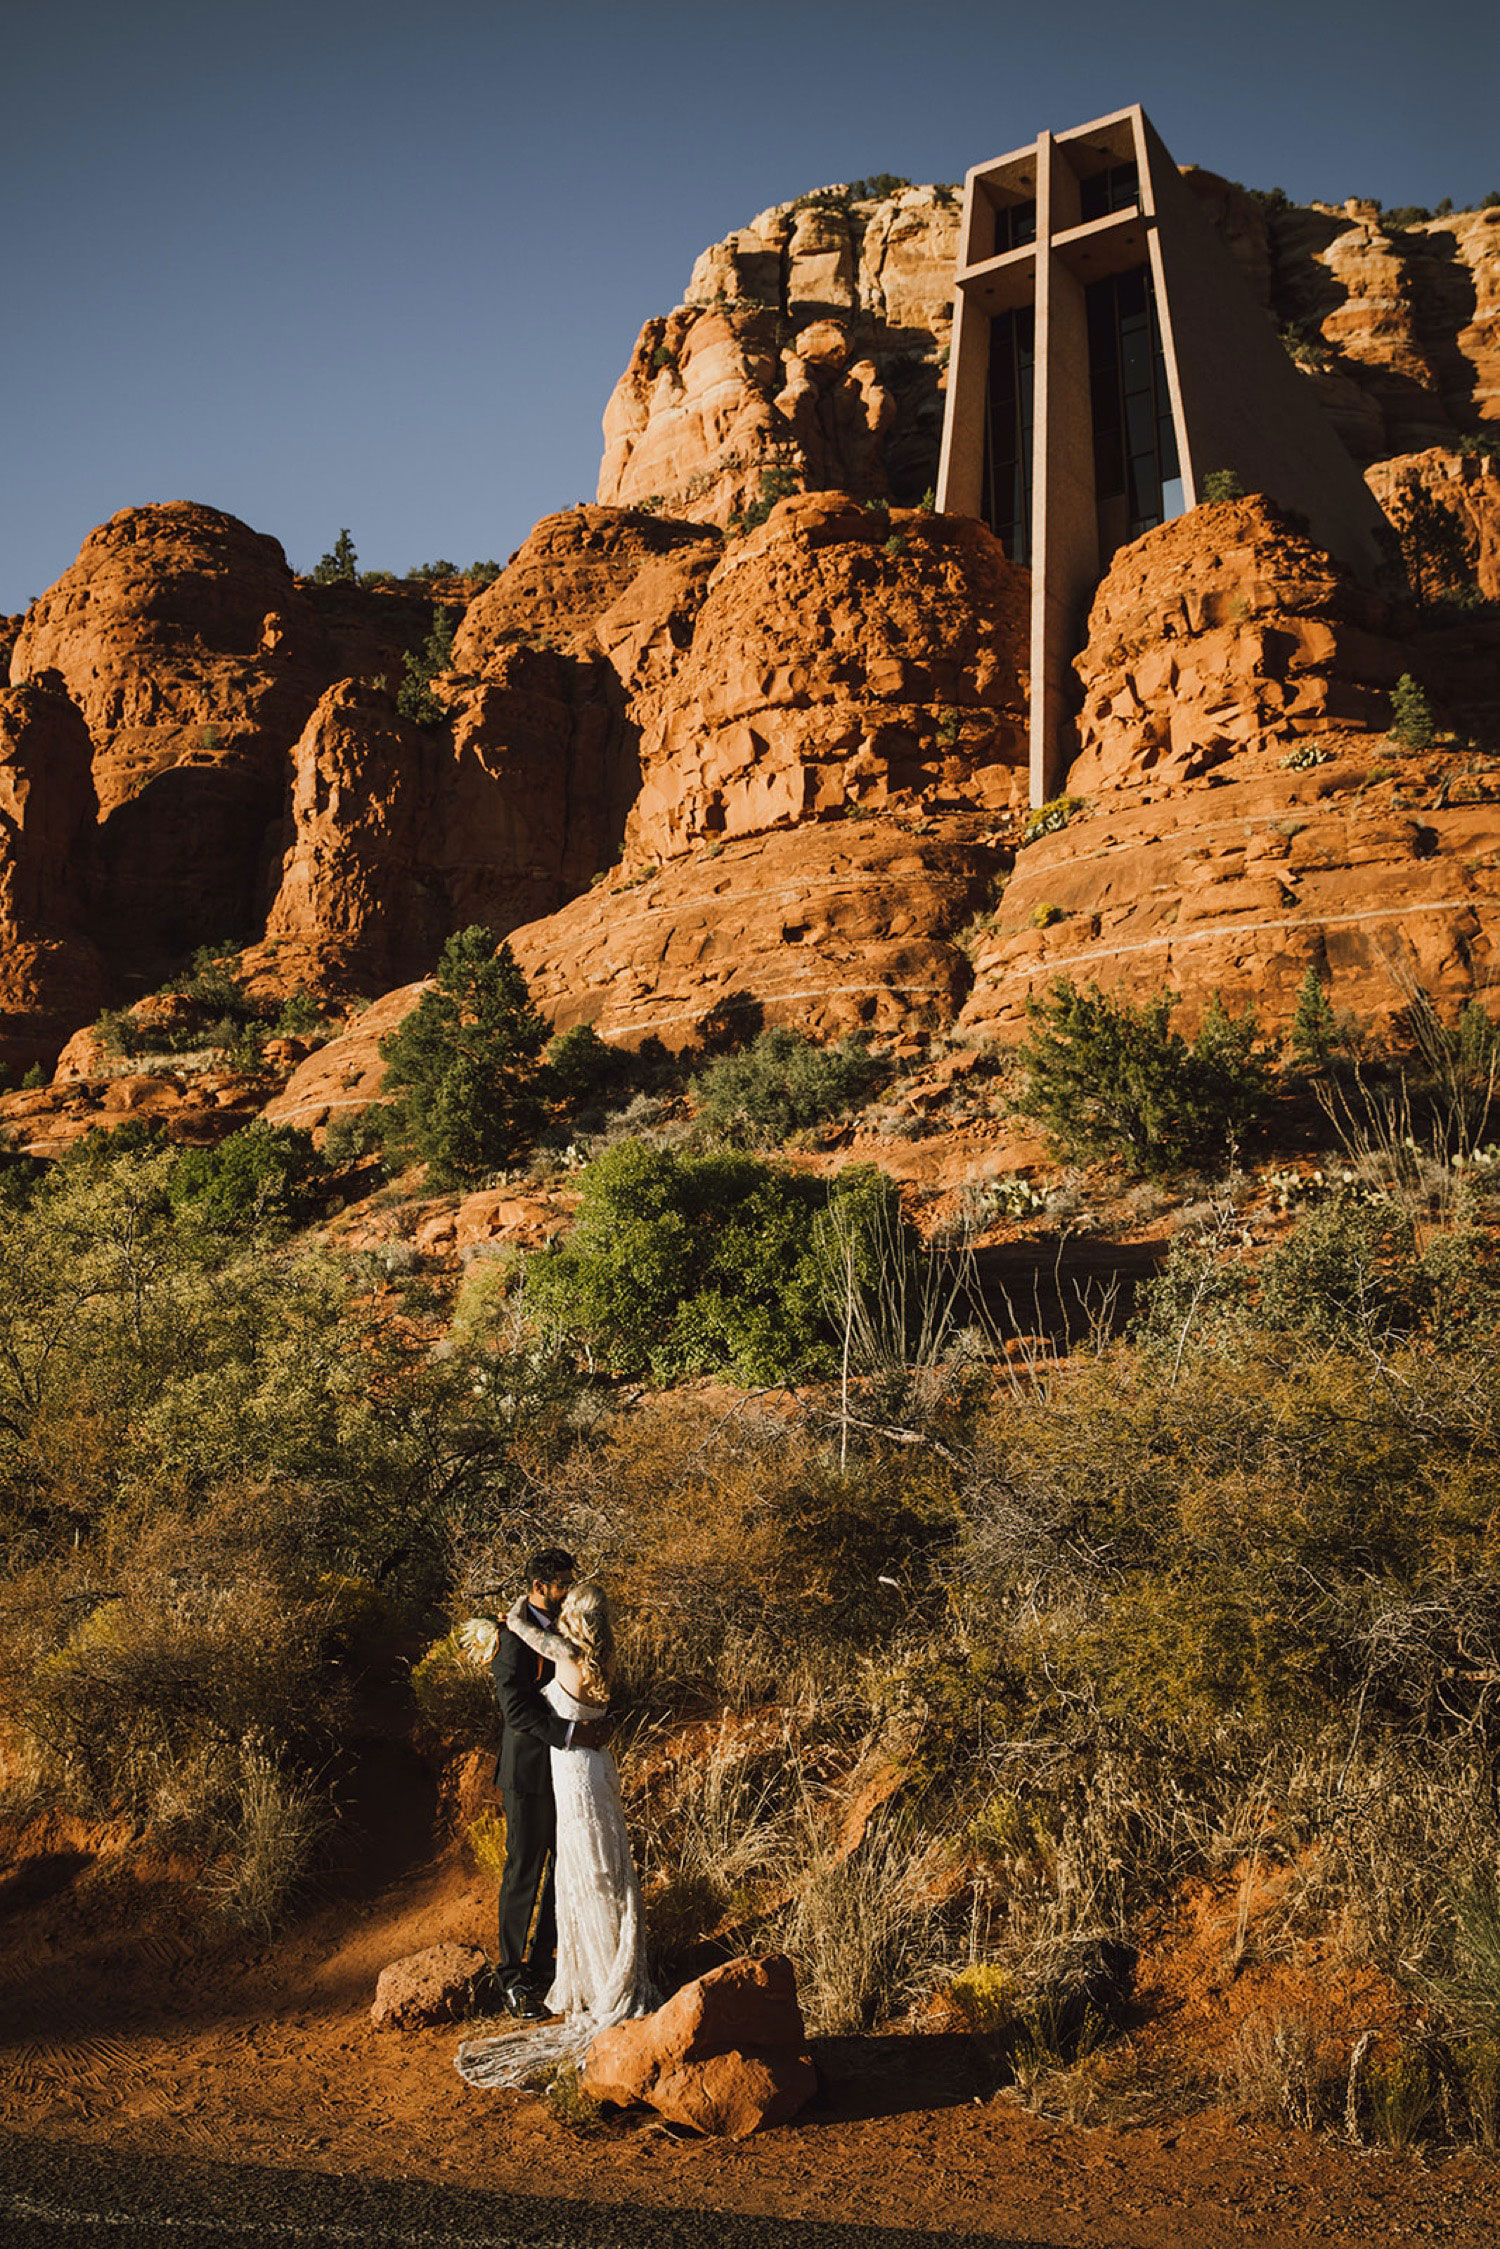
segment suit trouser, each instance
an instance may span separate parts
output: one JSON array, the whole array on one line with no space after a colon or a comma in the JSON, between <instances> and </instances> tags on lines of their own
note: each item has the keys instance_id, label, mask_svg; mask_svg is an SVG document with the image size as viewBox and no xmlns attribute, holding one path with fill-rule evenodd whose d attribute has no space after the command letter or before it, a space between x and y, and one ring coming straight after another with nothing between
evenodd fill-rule
<instances>
[{"instance_id":1,"label":"suit trouser","mask_svg":"<svg viewBox=\"0 0 1500 2249\"><path fill-rule=\"evenodd\" d=\"M553 1866L556 1821L554 1797L504 1789L502 1795L506 1827L506 1854L498 1901L499 1945L498 1963L502 1973L516 1971L527 1965L539 1968L550 1961L556 1947ZM535 1929L528 1958L527 1940L535 1912Z\"/></svg>"}]
</instances>

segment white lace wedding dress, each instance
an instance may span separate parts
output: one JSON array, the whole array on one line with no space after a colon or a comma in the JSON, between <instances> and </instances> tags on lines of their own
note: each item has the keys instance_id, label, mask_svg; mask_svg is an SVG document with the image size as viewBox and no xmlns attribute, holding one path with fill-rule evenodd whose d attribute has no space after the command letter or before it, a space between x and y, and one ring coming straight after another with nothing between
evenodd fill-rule
<instances>
[{"instance_id":1,"label":"white lace wedding dress","mask_svg":"<svg viewBox=\"0 0 1500 2249\"><path fill-rule=\"evenodd\" d=\"M477 2087L524 2086L545 2079L567 2060L580 2059L599 2031L654 2009L660 2001L644 1970L640 1893L623 1810L617 1768L609 1750L569 1748L549 1752L556 1812L555 1897L557 1928L556 1972L544 2004L563 2021L524 2026L498 2037L466 2041L455 2059L460 2075ZM600 1706L572 1697L555 1679L542 1691L555 1713L567 1720L587 1721L604 1715Z\"/></svg>"}]
</instances>

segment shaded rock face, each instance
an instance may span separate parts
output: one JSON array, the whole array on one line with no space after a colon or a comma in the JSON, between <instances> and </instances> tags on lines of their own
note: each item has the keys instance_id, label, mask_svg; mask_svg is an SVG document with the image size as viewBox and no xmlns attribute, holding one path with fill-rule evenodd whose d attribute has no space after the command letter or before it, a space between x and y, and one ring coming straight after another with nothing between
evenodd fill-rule
<instances>
[{"instance_id":1,"label":"shaded rock face","mask_svg":"<svg viewBox=\"0 0 1500 2249\"><path fill-rule=\"evenodd\" d=\"M278 543L219 511L186 502L122 511L88 537L73 568L29 611L11 654L11 677L18 685L55 672L88 727L100 821L95 929L116 960L151 965L247 930L264 912L287 779L286 756L324 686L355 664L400 675L401 651L426 632L426 605L400 596L383 599L357 588L298 589Z\"/></svg>"},{"instance_id":2,"label":"shaded rock face","mask_svg":"<svg viewBox=\"0 0 1500 2249\"><path fill-rule=\"evenodd\" d=\"M1350 203L1341 210L1288 206L1271 214L1272 302L1277 318L1323 347L1327 364L1309 374L1356 459L1369 460L1451 442L1456 434L1500 416L1500 209L1456 214L1392 231L1372 206Z\"/></svg>"},{"instance_id":3,"label":"shaded rock face","mask_svg":"<svg viewBox=\"0 0 1500 2249\"><path fill-rule=\"evenodd\" d=\"M690 645L641 741L642 786L627 831L627 857L664 860L701 843L846 811L966 807L996 812L1025 798L1029 574L1011 564L983 525L918 511L870 512L833 493L783 500L760 529L732 548L710 583Z\"/></svg>"},{"instance_id":4,"label":"shaded rock face","mask_svg":"<svg viewBox=\"0 0 1500 2249\"><path fill-rule=\"evenodd\" d=\"M800 485L913 504L937 475L959 209L957 190L914 188L842 210L779 205L699 257L682 306L647 323L606 410L599 500L636 504L653 497L667 513L723 523L757 496L765 469L785 468ZM1272 323L1296 336L1303 373L1355 458L1364 462L1441 443L1500 415L1500 210L1470 212L1388 233L1374 206L1278 206L1211 172L1188 166L1183 175Z\"/></svg>"},{"instance_id":5,"label":"shaded rock face","mask_svg":"<svg viewBox=\"0 0 1500 2249\"><path fill-rule=\"evenodd\" d=\"M1404 645L1387 637L1388 615L1259 500L1197 511L1123 549L1097 596L1079 669L1086 696L1067 823L1020 849L988 934L974 949L975 980L959 1021L969 1035L1013 1038L1024 1027L1026 999L1061 973L1141 998L1166 986L1185 995L1181 1021L1190 1029L1215 989L1234 1010L1253 1004L1263 1024L1285 1026L1309 965L1326 981L1333 1004L1380 1025L1404 1003L1402 979L1422 984L1444 1008L1483 992L1494 971L1500 926L1500 780L1457 770L1451 751L1409 753L1386 737L1389 683L1410 668L1438 695L1465 678L1493 698L1500 675L1500 632L1490 623Z\"/></svg>"},{"instance_id":6,"label":"shaded rock face","mask_svg":"<svg viewBox=\"0 0 1500 2249\"><path fill-rule=\"evenodd\" d=\"M399 717L389 696L360 681L343 682L324 695L292 752L291 832L266 930L267 942L302 962L305 979L376 990L429 969L450 932L480 922L501 933L556 909L616 857L640 778L637 711L658 700L691 627L720 546L713 532L600 509L577 510L543 520L499 579L470 606L455 635L452 668L435 690L448 707L446 725L420 729Z\"/></svg>"},{"instance_id":7,"label":"shaded rock face","mask_svg":"<svg viewBox=\"0 0 1500 2249\"><path fill-rule=\"evenodd\" d=\"M707 2135L744 2138L763 2125L789 2121L816 2091L816 2071L807 2047L791 1961L778 1955L734 1960L687 1985L654 2014L601 2032L589 2049L582 2080L594 2098L626 2106L645 2100L668 2120Z\"/></svg>"},{"instance_id":8,"label":"shaded rock face","mask_svg":"<svg viewBox=\"0 0 1500 2249\"><path fill-rule=\"evenodd\" d=\"M1447 448L1438 447L1372 464L1366 477L1377 500L1388 511L1404 486L1413 483L1459 517L1474 541L1475 581L1486 600L1500 601L1500 462L1482 455L1465 455Z\"/></svg>"},{"instance_id":9,"label":"shaded rock face","mask_svg":"<svg viewBox=\"0 0 1500 2249\"><path fill-rule=\"evenodd\" d=\"M24 1070L42 1052L55 1051L74 1024L98 1010L108 989L104 966L86 931L96 812L88 734L76 710L54 681L0 690L0 1062Z\"/></svg>"},{"instance_id":10,"label":"shaded rock face","mask_svg":"<svg viewBox=\"0 0 1500 2249\"><path fill-rule=\"evenodd\" d=\"M807 489L839 489L913 505L936 479L960 198L953 187L911 187L884 198L776 206L698 258L682 307L647 324L606 411L598 499L615 505L659 501L665 513L721 524L758 496L762 469L777 460Z\"/></svg>"}]
</instances>

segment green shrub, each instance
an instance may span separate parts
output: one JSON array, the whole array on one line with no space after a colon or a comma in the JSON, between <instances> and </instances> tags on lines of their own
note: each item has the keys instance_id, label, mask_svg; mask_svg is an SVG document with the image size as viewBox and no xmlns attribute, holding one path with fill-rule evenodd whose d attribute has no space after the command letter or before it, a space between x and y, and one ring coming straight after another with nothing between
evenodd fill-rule
<instances>
[{"instance_id":1,"label":"green shrub","mask_svg":"<svg viewBox=\"0 0 1500 2249\"><path fill-rule=\"evenodd\" d=\"M1178 996L1164 992L1137 1007L1060 977L1042 998L1027 1002L1031 1033L1018 1052L1027 1074L1021 1105L1040 1120L1060 1152L1074 1159L1125 1157L1149 1173L1192 1163L1223 1162L1227 1151L1261 1118L1269 1097L1269 1079L1252 1012L1232 1020L1216 995L1192 1044L1170 1027Z\"/></svg>"},{"instance_id":2,"label":"green shrub","mask_svg":"<svg viewBox=\"0 0 1500 2249\"><path fill-rule=\"evenodd\" d=\"M629 1083L633 1073L634 1057L626 1050L604 1041L590 1024L580 1023L552 1039L546 1050L547 1075L559 1097L572 1108L606 1099Z\"/></svg>"},{"instance_id":3,"label":"green shrub","mask_svg":"<svg viewBox=\"0 0 1500 2249\"><path fill-rule=\"evenodd\" d=\"M700 1117L712 1130L761 1148L782 1142L792 1133L862 1106L880 1075L880 1065L862 1044L850 1038L825 1048L788 1026L777 1026L761 1033L748 1048L710 1063L692 1082Z\"/></svg>"},{"instance_id":4,"label":"green shrub","mask_svg":"<svg viewBox=\"0 0 1500 2249\"><path fill-rule=\"evenodd\" d=\"M540 1319L576 1340L613 1372L662 1379L726 1370L748 1384L800 1380L828 1373L835 1365L834 1332L826 1310L826 1262L816 1235L818 1214L835 1204L877 1223L896 1193L884 1176L866 1168L848 1169L830 1183L732 1153L681 1156L631 1140L607 1151L584 1171L577 1225L567 1243L534 1256L527 1271L526 1301Z\"/></svg>"},{"instance_id":5,"label":"green shrub","mask_svg":"<svg viewBox=\"0 0 1500 2249\"><path fill-rule=\"evenodd\" d=\"M356 583L359 575L357 553L349 531L347 527L340 530L333 549L322 556L311 574L314 582L319 584Z\"/></svg>"},{"instance_id":6,"label":"green shrub","mask_svg":"<svg viewBox=\"0 0 1500 2249\"><path fill-rule=\"evenodd\" d=\"M397 693L397 707L403 717L420 726L427 727L440 723L446 715L445 707L432 692L432 682L450 667L454 632L454 612L440 606L435 612L432 628L420 651L408 650L403 657L404 676Z\"/></svg>"},{"instance_id":7,"label":"green shrub","mask_svg":"<svg viewBox=\"0 0 1500 2249\"><path fill-rule=\"evenodd\" d=\"M449 938L443 949L434 982L405 1021L379 1044L386 1067L381 1089L392 1096L392 1141L427 1163L435 1185L484 1177L506 1167L529 1142L542 1121L540 1063L548 1027L532 1007L526 982L507 944L496 949L492 932L477 924Z\"/></svg>"},{"instance_id":8,"label":"green shrub","mask_svg":"<svg viewBox=\"0 0 1500 2249\"><path fill-rule=\"evenodd\" d=\"M1028 844L1065 828L1076 815L1085 809L1085 800L1065 794L1029 811L1024 830L1024 842Z\"/></svg>"},{"instance_id":9,"label":"green shrub","mask_svg":"<svg viewBox=\"0 0 1500 2249\"><path fill-rule=\"evenodd\" d=\"M1392 693L1392 718L1389 730L1391 737L1408 749L1421 750L1434 747L1437 737L1436 723L1424 690L1410 673L1402 673Z\"/></svg>"},{"instance_id":10,"label":"green shrub","mask_svg":"<svg viewBox=\"0 0 1500 2249\"><path fill-rule=\"evenodd\" d=\"M323 1151L325 1162L331 1166L342 1166L383 1151L392 1113L386 1104L372 1103L366 1106L342 1112L330 1122L325 1131Z\"/></svg>"},{"instance_id":11,"label":"green shrub","mask_svg":"<svg viewBox=\"0 0 1500 2249\"><path fill-rule=\"evenodd\" d=\"M1429 491L1415 475L1405 476L1386 506L1389 527L1382 527L1380 538L1385 552L1388 575L1422 604L1433 604L1473 589L1478 540L1459 513Z\"/></svg>"},{"instance_id":12,"label":"green shrub","mask_svg":"<svg viewBox=\"0 0 1500 2249\"><path fill-rule=\"evenodd\" d=\"M801 486L795 471L785 464L776 463L762 471L757 498L747 506L739 520L738 528L746 533L764 524L779 501L800 491Z\"/></svg>"},{"instance_id":13,"label":"green shrub","mask_svg":"<svg viewBox=\"0 0 1500 2249\"><path fill-rule=\"evenodd\" d=\"M1291 1051L1298 1062L1307 1068L1320 1068L1328 1059L1336 1038L1336 1019L1317 969L1310 965L1300 986L1289 1033Z\"/></svg>"},{"instance_id":14,"label":"green shrub","mask_svg":"<svg viewBox=\"0 0 1500 2249\"><path fill-rule=\"evenodd\" d=\"M259 1119L213 1147L188 1149L179 1156L168 1183L171 1202L197 1223L217 1231L243 1234L270 1226L292 1226L303 1222L314 1213L326 1169L308 1133L293 1127L268 1125Z\"/></svg>"}]
</instances>

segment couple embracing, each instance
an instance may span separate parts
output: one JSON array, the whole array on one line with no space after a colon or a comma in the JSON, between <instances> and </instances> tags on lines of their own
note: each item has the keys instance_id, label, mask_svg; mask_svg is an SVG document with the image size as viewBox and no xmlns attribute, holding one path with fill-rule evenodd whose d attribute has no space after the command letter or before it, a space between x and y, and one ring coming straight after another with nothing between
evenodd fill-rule
<instances>
[{"instance_id":1,"label":"couple embracing","mask_svg":"<svg viewBox=\"0 0 1500 2249\"><path fill-rule=\"evenodd\" d=\"M530 2028L520 2036L469 2042L458 2055L459 2072L475 2084L523 2083L545 2065L581 2056L600 2030L653 2009L660 2001L645 1972L639 1887L624 1818L617 1769L607 1746L615 1646L606 1597L598 1584L575 1582L575 1560L558 1547L532 1554L526 1568L527 1590L513 1605L499 1631L492 1671L504 1728L498 1775L505 1814L506 1856L500 1890L497 1994L505 2011ZM555 1946L555 1968L544 1991L542 1986Z\"/></svg>"}]
</instances>

